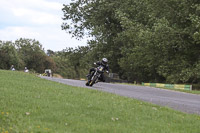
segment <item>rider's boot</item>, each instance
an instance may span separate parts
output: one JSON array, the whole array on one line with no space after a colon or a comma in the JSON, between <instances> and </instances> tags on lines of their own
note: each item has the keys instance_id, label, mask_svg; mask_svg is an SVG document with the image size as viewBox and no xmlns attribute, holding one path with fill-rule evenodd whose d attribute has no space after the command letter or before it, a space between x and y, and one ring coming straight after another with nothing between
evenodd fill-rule
<instances>
[{"instance_id":1,"label":"rider's boot","mask_svg":"<svg viewBox=\"0 0 200 133\"><path fill-rule=\"evenodd\" d=\"M88 80L88 82L91 78L91 74L90 74L86 75L86 76Z\"/></svg>"},{"instance_id":2,"label":"rider's boot","mask_svg":"<svg viewBox=\"0 0 200 133\"><path fill-rule=\"evenodd\" d=\"M86 75L86 76L88 80L86 84L86 86L89 86L90 81L91 77L91 74L90 74Z\"/></svg>"}]
</instances>

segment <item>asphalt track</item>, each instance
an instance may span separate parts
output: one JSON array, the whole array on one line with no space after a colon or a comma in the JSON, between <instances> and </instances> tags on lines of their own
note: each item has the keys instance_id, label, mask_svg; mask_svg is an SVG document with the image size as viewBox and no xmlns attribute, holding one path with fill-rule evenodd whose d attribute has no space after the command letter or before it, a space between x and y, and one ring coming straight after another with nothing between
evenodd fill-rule
<instances>
[{"instance_id":1,"label":"asphalt track","mask_svg":"<svg viewBox=\"0 0 200 133\"><path fill-rule=\"evenodd\" d=\"M181 92L157 88L140 86L126 85L119 84L105 83L98 83L93 86L94 87L89 87L85 86L85 81L75 80L69 79L65 79L46 77L40 77L42 78L73 86L88 88L107 92L136 99L148 102L162 106L166 106L175 110L181 111L187 113L196 114L200 115L200 95L192 94Z\"/></svg>"}]
</instances>

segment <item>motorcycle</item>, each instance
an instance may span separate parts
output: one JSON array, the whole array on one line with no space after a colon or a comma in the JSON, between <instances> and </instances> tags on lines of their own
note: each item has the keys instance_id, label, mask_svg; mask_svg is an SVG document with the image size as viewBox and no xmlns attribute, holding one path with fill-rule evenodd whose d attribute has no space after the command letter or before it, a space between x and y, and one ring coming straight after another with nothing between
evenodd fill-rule
<instances>
[{"instance_id":1,"label":"motorcycle","mask_svg":"<svg viewBox=\"0 0 200 133\"><path fill-rule=\"evenodd\" d=\"M97 83L99 79L101 76L102 73L103 75L104 71L104 67L103 66L99 66L94 70L96 71L92 74L93 75L88 77L88 81L86 82L86 86L92 86L96 83Z\"/></svg>"}]
</instances>

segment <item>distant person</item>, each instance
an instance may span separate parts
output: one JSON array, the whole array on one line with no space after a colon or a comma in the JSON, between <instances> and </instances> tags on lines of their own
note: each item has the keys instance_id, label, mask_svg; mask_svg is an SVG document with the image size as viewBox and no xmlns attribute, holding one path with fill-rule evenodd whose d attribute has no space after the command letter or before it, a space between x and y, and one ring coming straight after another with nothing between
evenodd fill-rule
<instances>
[{"instance_id":1,"label":"distant person","mask_svg":"<svg viewBox=\"0 0 200 133\"><path fill-rule=\"evenodd\" d=\"M14 65L11 65L11 66L10 70L15 71Z\"/></svg>"},{"instance_id":2,"label":"distant person","mask_svg":"<svg viewBox=\"0 0 200 133\"><path fill-rule=\"evenodd\" d=\"M49 71L46 72L46 73L49 78Z\"/></svg>"},{"instance_id":3,"label":"distant person","mask_svg":"<svg viewBox=\"0 0 200 133\"><path fill-rule=\"evenodd\" d=\"M25 67L24 72L28 72L30 71L26 68L28 67Z\"/></svg>"}]
</instances>

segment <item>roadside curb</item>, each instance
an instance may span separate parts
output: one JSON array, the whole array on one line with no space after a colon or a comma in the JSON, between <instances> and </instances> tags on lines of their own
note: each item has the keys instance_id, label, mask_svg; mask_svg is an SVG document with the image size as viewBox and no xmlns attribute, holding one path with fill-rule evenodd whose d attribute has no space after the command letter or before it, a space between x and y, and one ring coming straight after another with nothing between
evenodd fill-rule
<instances>
[{"instance_id":1,"label":"roadside curb","mask_svg":"<svg viewBox=\"0 0 200 133\"><path fill-rule=\"evenodd\" d=\"M192 85L188 85L178 84L169 84L155 83L142 83L143 86L157 87L160 88L158 87L173 89L190 90L192 90Z\"/></svg>"}]
</instances>

